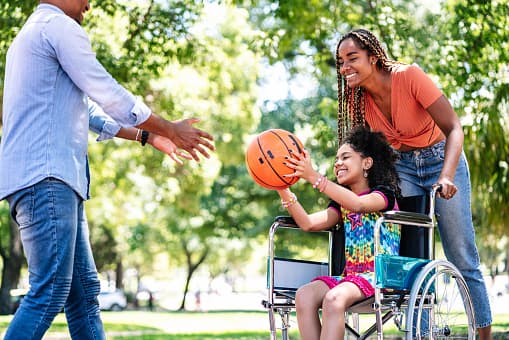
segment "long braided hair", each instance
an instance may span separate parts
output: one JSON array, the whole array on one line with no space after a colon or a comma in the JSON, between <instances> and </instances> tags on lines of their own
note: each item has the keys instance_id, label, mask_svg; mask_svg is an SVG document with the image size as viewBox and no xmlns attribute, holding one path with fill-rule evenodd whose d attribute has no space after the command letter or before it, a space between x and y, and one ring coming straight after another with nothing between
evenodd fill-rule
<instances>
[{"instance_id":1,"label":"long braided hair","mask_svg":"<svg viewBox=\"0 0 509 340\"><path fill-rule=\"evenodd\" d=\"M374 34L365 29L356 29L343 36L339 41L336 48L336 68L338 84L338 141L340 146L347 132L352 128L358 126L367 126L365 119L365 90L361 87L349 88L344 77L340 73L339 56L338 54L341 43L347 39L352 39L359 49L366 50L369 56L377 56L376 68L390 72L394 64L402 64L399 62L390 60L387 55L380 42Z\"/></svg>"}]
</instances>

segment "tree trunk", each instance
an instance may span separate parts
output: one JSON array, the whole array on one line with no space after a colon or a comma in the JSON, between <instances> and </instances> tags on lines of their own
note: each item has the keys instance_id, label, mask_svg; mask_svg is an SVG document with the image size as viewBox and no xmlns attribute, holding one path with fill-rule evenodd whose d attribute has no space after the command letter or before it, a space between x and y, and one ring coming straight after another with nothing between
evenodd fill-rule
<instances>
[{"instance_id":1,"label":"tree trunk","mask_svg":"<svg viewBox=\"0 0 509 340\"><path fill-rule=\"evenodd\" d=\"M10 233L8 249L7 252L0 248L0 254L2 258L3 262L2 277L0 289L0 315L6 315L11 313L11 300L10 291L17 287L20 277L21 268L24 262L24 256L19 231L17 225L11 221L10 224Z\"/></svg>"},{"instance_id":2,"label":"tree trunk","mask_svg":"<svg viewBox=\"0 0 509 340\"><path fill-rule=\"evenodd\" d=\"M178 310L183 312L185 309L186 296L188 292L191 279L194 273L201 264L203 263L207 256L209 251L208 247L205 248L201 254L197 262L193 263L192 260L192 252L187 247L184 240L182 240L182 245L187 261L187 267L188 271L187 275L183 294L183 298L180 306Z\"/></svg>"},{"instance_id":3,"label":"tree trunk","mask_svg":"<svg viewBox=\"0 0 509 340\"><path fill-rule=\"evenodd\" d=\"M504 261L504 272L506 272L509 276L509 242L507 242L505 251L506 253Z\"/></svg>"},{"instance_id":4,"label":"tree trunk","mask_svg":"<svg viewBox=\"0 0 509 340\"><path fill-rule=\"evenodd\" d=\"M194 271L192 268L188 268L188 272L187 275L184 289L183 298L181 302L181 304L178 310L180 311L184 311L185 309L186 297L187 293L189 290L189 286L192 275Z\"/></svg>"},{"instance_id":5,"label":"tree trunk","mask_svg":"<svg viewBox=\"0 0 509 340\"><path fill-rule=\"evenodd\" d=\"M121 260L120 260L118 261L117 262L115 280L115 285L117 289L122 289L123 291L123 265Z\"/></svg>"}]
</instances>

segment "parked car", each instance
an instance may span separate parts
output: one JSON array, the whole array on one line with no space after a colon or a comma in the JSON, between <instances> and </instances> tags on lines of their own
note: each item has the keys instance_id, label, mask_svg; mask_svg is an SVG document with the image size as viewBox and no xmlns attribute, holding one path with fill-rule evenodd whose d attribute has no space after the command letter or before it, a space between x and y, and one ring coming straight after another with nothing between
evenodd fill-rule
<instances>
[{"instance_id":1,"label":"parked car","mask_svg":"<svg viewBox=\"0 0 509 340\"><path fill-rule=\"evenodd\" d=\"M127 301L126 296L122 290L116 289L118 290L111 290L101 291L98 296L100 310L117 311L121 311L125 309L127 305Z\"/></svg>"},{"instance_id":2,"label":"parked car","mask_svg":"<svg viewBox=\"0 0 509 340\"><path fill-rule=\"evenodd\" d=\"M125 309L127 305L127 300L125 295L122 290L115 290L101 291L98 297L100 309L102 310L115 311L121 311ZM25 290L11 290L11 313L14 314L25 296L26 292Z\"/></svg>"}]
</instances>

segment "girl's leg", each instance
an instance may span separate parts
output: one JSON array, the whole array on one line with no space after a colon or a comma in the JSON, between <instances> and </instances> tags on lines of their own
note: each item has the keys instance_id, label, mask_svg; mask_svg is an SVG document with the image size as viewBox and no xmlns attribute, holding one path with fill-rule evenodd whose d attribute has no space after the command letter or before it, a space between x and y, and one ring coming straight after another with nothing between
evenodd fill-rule
<instances>
[{"instance_id":1,"label":"girl's leg","mask_svg":"<svg viewBox=\"0 0 509 340\"><path fill-rule=\"evenodd\" d=\"M311 340L318 340L320 337L321 327L319 315L319 309L320 309L325 295L331 289L322 281L314 281L299 288L296 294L296 304L297 318L299 330L302 339Z\"/></svg>"},{"instance_id":2,"label":"girl's leg","mask_svg":"<svg viewBox=\"0 0 509 340\"><path fill-rule=\"evenodd\" d=\"M329 291L323 300L322 313L322 330L320 340L332 340L343 339L345 335L345 313L348 307L365 297L361 290L353 283L349 282L343 282Z\"/></svg>"}]
</instances>

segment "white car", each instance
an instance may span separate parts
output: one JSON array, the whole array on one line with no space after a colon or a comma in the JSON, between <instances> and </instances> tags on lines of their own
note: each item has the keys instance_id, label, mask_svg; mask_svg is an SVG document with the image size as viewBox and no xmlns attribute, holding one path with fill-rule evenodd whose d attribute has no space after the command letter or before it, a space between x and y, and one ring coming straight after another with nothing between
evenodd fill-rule
<instances>
[{"instance_id":1,"label":"white car","mask_svg":"<svg viewBox=\"0 0 509 340\"><path fill-rule=\"evenodd\" d=\"M121 311L125 309L127 305L127 300L125 295L122 290L118 290L101 291L98 296L100 310L117 311Z\"/></svg>"}]
</instances>

